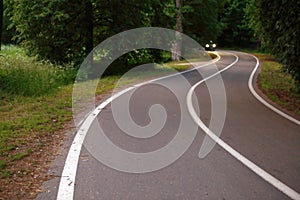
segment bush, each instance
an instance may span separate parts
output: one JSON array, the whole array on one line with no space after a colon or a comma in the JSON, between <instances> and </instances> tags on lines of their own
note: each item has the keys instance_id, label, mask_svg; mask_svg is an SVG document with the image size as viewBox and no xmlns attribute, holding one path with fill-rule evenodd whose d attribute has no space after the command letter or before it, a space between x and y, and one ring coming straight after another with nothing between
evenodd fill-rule
<instances>
[{"instance_id":1,"label":"bush","mask_svg":"<svg viewBox=\"0 0 300 200\"><path fill-rule=\"evenodd\" d=\"M300 70L299 55L300 51L299 40L300 31L299 14L300 2L296 0L270 1L268 0L257 0L252 2L255 9L252 18L252 27L256 32L261 39L263 46L283 65L283 69L291 74L295 81L300 93Z\"/></svg>"},{"instance_id":2,"label":"bush","mask_svg":"<svg viewBox=\"0 0 300 200\"><path fill-rule=\"evenodd\" d=\"M70 83L74 79L75 75L75 70L59 67L49 63L41 62L36 61L36 58L26 56L23 50L17 47L13 46L5 46L1 52L0 61L0 90L13 94L28 96L38 96L52 92L60 86L66 84Z\"/></svg>"},{"instance_id":3,"label":"bush","mask_svg":"<svg viewBox=\"0 0 300 200\"><path fill-rule=\"evenodd\" d=\"M153 49L138 49L140 50L135 50L125 54L113 61L105 71L104 76L121 75L136 67L140 65L152 63L164 63L170 61L171 61L171 55L169 52L161 50ZM91 75L97 74L95 72L91 72ZM95 60L96 65L97 64L97 60ZM150 67L149 70L151 70Z\"/></svg>"}]
</instances>

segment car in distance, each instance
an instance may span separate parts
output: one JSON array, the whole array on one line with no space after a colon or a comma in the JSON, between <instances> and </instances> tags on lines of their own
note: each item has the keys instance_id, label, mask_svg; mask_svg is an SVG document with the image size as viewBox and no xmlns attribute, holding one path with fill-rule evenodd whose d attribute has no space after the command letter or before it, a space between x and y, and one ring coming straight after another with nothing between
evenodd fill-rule
<instances>
[{"instance_id":1,"label":"car in distance","mask_svg":"<svg viewBox=\"0 0 300 200\"><path fill-rule=\"evenodd\" d=\"M215 50L217 45L212 41L208 41L210 42L205 45L205 50L210 51L214 51Z\"/></svg>"}]
</instances>

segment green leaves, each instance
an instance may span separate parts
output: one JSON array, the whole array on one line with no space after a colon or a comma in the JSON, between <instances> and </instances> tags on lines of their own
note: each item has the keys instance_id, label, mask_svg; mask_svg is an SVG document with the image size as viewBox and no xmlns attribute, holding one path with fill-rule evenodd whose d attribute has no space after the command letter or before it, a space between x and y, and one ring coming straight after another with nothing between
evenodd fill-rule
<instances>
[{"instance_id":1,"label":"green leaves","mask_svg":"<svg viewBox=\"0 0 300 200\"><path fill-rule=\"evenodd\" d=\"M84 25L85 1L76 2L69 0L58 0L52 1L48 0L36 1L37 0L30 1L22 0L14 1L10 0L7 11L10 15L12 22L12 26L16 28L17 34L15 37L25 48L29 54L38 54L39 58L49 60L52 62L62 64L71 63L75 63L78 65L84 57L84 48L86 40L93 38L83 38L85 29Z\"/></svg>"},{"instance_id":2,"label":"green leaves","mask_svg":"<svg viewBox=\"0 0 300 200\"><path fill-rule=\"evenodd\" d=\"M300 18L299 14L300 6L300 2L296 0L271 1L263 0L256 0L254 6L256 11L252 17L252 22L251 26L255 31L257 35L261 38L262 44L269 51L274 55L277 60L283 64L284 70L290 73L296 81L300 92L300 65L299 61L300 51L300 41L299 37L300 33Z\"/></svg>"},{"instance_id":3,"label":"green leaves","mask_svg":"<svg viewBox=\"0 0 300 200\"><path fill-rule=\"evenodd\" d=\"M6 11L12 22L11 27L16 28L16 41L24 46L28 54L34 55L37 54L39 59L45 60L49 60L54 63L63 64L72 64L78 67L86 55L92 48L93 44L98 44L109 37L113 35L129 29L148 26L152 26L168 28L175 28L177 12L181 12L183 16L183 29L185 33L203 42L212 39L216 39L220 32L222 27L218 19L218 13L222 1L218 0L182 0L182 5L179 11L176 7L174 0L128 0L124 1L118 0L84 0L80 1L68 0L6 0L7 7ZM154 57L159 58L156 54ZM150 55L152 51L148 51Z\"/></svg>"},{"instance_id":4,"label":"green leaves","mask_svg":"<svg viewBox=\"0 0 300 200\"><path fill-rule=\"evenodd\" d=\"M247 9L247 6L251 0L228 0L230 1L226 2L224 11L221 13L220 18L223 25L224 26L222 32L223 32L219 39L219 41L220 45L225 46L234 46L247 47L251 45L255 40L254 36L253 38L253 33L248 24L249 22L249 18L247 18L247 13L248 11L252 11L249 6Z\"/></svg>"}]
</instances>

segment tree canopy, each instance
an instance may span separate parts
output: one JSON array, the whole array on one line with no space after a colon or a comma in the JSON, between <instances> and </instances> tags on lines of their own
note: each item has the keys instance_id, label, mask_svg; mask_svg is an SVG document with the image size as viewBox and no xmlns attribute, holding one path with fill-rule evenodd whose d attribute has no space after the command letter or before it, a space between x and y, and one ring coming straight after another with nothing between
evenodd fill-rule
<instances>
[{"instance_id":1,"label":"tree canopy","mask_svg":"<svg viewBox=\"0 0 300 200\"><path fill-rule=\"evenodd\" d=\"M222 33L218 39L219 45L224 46L229 46L238 47L236 46L245 47L249 47L255 40L252 29L248 26L249 20L247 17L247 7L249 3L249 0L243 0L245 1L237 0L229 0L224 3L223 13L222 11L219 16L223 26Z\"/></svg>"},{"instance_id":2,"label":"tree canopy","mask_svg":"<svg viewBox=\"0 0 300 200\"><path fill-rule=\"evenodd\" d=\"M276 0L272 1L264 0L252 0L249 5L252 11L250 17L250 27L254 30L256 34L260 39L263 45L277 60L283 64L284 69L290 73L295 79L300 91L300 65L299 61L300 51L300 37L300 17L299 13L300 9L300 2L296 0Z\"/></svg>"},{"instance_id":3,"label":"tree canopy","mask_svg":"<svg viewBox=\"0 0 300 200\"><path fill-rule=\"evenodd\" d=\"M71 64L77 68L87 54L91 51L93 47L112 35L134 28L152 26L174 29L178 28L178 18L181 22L180 31L194 38L203 45L209 40L218 41L221 46L242 46L247 47L251 44L258 44L260 40L262 46L275 56L293 76L296 80L300 81L299 52L300 18L299 13L300 2L296 0L276 0L272 1L264 0L148 0L141 1L137 0L84 0L80 1L70 0L4 0L5 13L4 18L4 29L2 24L1 32L7 32L7 24L14 33L14 40L26 48L28 53L36 55L41 59L61 64ZM160 54L152 50L139 52L144 58L158 60L162 58ZM128 64L129 56L121 61Z\"/></svg>"},{"instance_id":4,"label":"tree canopy","mask_svg":"<svg viewBox=\"0 0 300 200\"><path fill-rule=\"evenodd\" d=\"M175 28L176 24L176 16L178 12L176 8L175 1L169 0L164 1L160 0L148 0L144 1L134 0L121 1L117 0L108 1L104 0L84 0L80 1L66 0L20 0L16 1L12 0L6 0L7 12L12 22L11 27L16 28L16 34L14 38L28 50L32 54L37 54L41 59L45 59L59 63L72 63L77 64L81 62L91 48L91 44L98 44L108 37L123 31L133 28L149 26L156 26L168 28ZM216 38L220 29L217 18L217 0L201 1L203 0L182 0L183 29L185 33L190 34L195 38L204 41L212 38Z\"/></svg>"}]
</instances>

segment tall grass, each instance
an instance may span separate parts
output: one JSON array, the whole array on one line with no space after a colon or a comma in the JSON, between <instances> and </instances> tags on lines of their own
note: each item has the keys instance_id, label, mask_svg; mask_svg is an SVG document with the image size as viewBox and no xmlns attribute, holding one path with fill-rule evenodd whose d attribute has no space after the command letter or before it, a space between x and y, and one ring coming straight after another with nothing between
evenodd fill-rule
<instances>
[{"instance_id":1,"label":"tall grass","mask_svg":"<svg viewBox=\"0 0 300 200\"><path fill-rule=\"evenodd\" d=\"M0 90L13 94L28 96L38 96L49 93L56 89L60 86L69 83L74 79L75 75L75 70L62 68L63 67L56 66L50 63L37 61L36 58L26 56L25 52L21 48L14 46L4 46L3 50L0 53Z\"/></svg>"}]
</instances>

